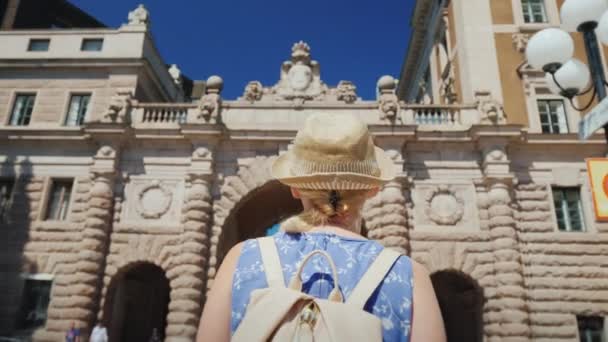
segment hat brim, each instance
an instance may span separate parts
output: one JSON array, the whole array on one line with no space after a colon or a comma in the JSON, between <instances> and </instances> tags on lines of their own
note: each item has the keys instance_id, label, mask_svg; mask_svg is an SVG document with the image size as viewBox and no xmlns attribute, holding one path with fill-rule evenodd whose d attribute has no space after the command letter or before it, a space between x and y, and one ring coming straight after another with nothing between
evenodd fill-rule
<instances>
[{"instance_id":1,"label":"hat brim","mask_svg":"<svg viewBox=\"0 0 608 342\"><path fill-rule=\"evenodd\" d=\"M376 161L380 170L380 176L376 177L358 173L341 172L333 173L315 173L303 176L294 176L291 171L295 158L293 151L289 151L278 157L274 162L271 168L271 175L282 183L291 187L306 189L321 190L358 190L378 188L395 178L396 172L394 163L384 150L374 146Z\"/></svg>"}]
</instances>

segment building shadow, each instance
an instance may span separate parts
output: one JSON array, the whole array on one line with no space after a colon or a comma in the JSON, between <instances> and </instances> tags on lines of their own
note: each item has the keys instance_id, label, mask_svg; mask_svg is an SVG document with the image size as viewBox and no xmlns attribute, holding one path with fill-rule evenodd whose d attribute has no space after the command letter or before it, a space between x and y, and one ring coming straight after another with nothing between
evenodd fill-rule
<instances>
[{"instance_id":1,"label":"building shadow","mask_svg":"<svg viewBox=\"0 0 608 342\"><path fill-rule=\"evenodd\" d=\"M0 230L3 236L0 240L0 288L0 336L12 336L20 332L19 335L30 335L33 331L28 332L26 318L21 307L23 302L25 279L23 275L27 273L34 274L39 272L35 263L25 257L24 252L25 245L29 239L32 220L32 205L27 186L32 182L32 163L28 158L19 161L13 156L9 156L0 166L0 179L5 190L3 194L4 212L0 220Z\"/></svg>"}]
</instances>

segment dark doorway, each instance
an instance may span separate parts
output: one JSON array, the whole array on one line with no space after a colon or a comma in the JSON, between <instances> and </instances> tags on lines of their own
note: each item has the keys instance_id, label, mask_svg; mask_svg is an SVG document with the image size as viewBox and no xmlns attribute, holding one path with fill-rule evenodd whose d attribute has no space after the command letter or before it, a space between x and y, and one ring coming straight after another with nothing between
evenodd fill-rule
<instances>
[{"instance_id":1,"label":"dark doorway","mask_svg":"<svg viewBox=\"0 0 608 342\"><path fill-rule=\"evenodd\" d=\"M220 262L227 251L238 242L248 239L261 237L267 235L270 229L276 224L302 211L303 210L301 202L293 198L289 188L276 181L271 181L253 191L242 199L232 211L229 217L227 218L222 231L222 236L218 250L218 259Z\"/></svg>"},{"instance_id":2,"label":"dark doorway","mask_svg":"<svg viewBox=\"0 0 608 342\"><path fill-rule=\"evenodd\" d=\"M483 290L473 278L461 272L453 270L448 270L434 273L431 278L439 303L444 321L448 342L458 342L462 341L473 342L483 342L483 307L484 301Z\"/></svg>"},{"instance_id":3,"label":"dark doorway","mask_svg":"<svg viewBox=\"0 0 608 342\"><path fill-rule=\"evenodd\" d=\"M155 329L158 335L163 341L165 332L170 290L169 282L161 268L151 263L142 263L133 266L116 276L109 286L104 315L108 329L110 341L123 342L148 342Z\"/></svg>"}]
</instances>

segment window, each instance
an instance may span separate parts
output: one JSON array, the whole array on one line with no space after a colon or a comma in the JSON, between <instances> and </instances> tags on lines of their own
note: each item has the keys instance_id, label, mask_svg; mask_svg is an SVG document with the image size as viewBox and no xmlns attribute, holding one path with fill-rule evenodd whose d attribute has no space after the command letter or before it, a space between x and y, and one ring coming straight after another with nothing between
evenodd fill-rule
<instances>
[{"instance_id":1,"label":"window","mask_svg":"<svg viewBox=\"0 0 608 342\"><path fill-rule=\"evenodd\" d=\"M46 220L66 220L69 209L70 199L72 188L73 180L53 180L48 204L47 211Z\"/></svg>"},{"instance_id":2,"label":"window","mask_svg":"<svg viewBox=\"0 0 608 342\"><path fill-rule=\"evenodd\" d=\"M83 124L90 100L90 94L76 94L71 96L68 111L65 122L65 126L79 126Z\"/></svg>"},{"instance_id":3,"label":"window","mask_svg":"<svg viewBox=\"0 0 608 342\"><path fill-rule=\"evenodd\" d=\"M604 342L604 320L602 317L592 316L577 316L578 327L579 333L579 337L581 342Z\"/></svg>"},{"instance_id":4,"label":"window","mask_svg":"<svg viewBox=\"0 0 608 342\"><path fill-rule=\"evenodd\" d=\"M585 230L583 210L580 195L580 188L553 188L553 197L557 221L559 230L562 231L573 232Z\"/></svg>"},{"instance_id":5,"label":"window","mask_svg":"<svg viewBox=\"0 0 608 342\"><path fill-rule=\"evenodd\" d=\"M103 46L103 39L100 39L95 38L91 39L83 39L81 46L81 51L101 51Z\"/></svg>"},{"instance_id":6,"label":"window","mask_svg":"<svg viewBox=\"0 0 608 342\"><path fill-rule=\"evenodd\" d=\"M542 131L544 133L558 134L561 133L568 133L567 116L563 100L539 100L537 101Z\"/></svg>"},{"instance_id":7,"label":"window","mask_svg":"<svg viewBox=\"0 0 608 342\"><path fill-rule=\"evenodd\" d=\"M4 223L7 222L8 214L10 209L11 203L11 197L14 185L14 180L0 179L0 223Z\"/></svg>"},{"instance_id":8,"label":"window","mask_svg":"<svg viewBox=\"0 0 608 342\"><path fill-rule=\"evenodd\" d=\"M21 303L19 325L19 329L32 329L43 326L45 324L47 316L47 311L50 299L50 293L52 284L52 280L44 277L28 276L25 280L25 284Z\"/></svg>"},{"instance_id":9,"label":"window","mask_svg":"<svg viewBox=\"0 0 608 342\"><path fill-rule=\"evenodd\" d=\"M18 94L15 99L9 124L15 126L25 126L29 125L33 109L36 96L35 94Z\"/></svg>"},{"instance_id":10,"label":"window","mask_svg":"<svg viewBox=\"0 0 608 342\"><path fill-rule=\"evenodd\" d=\"M522 0L522 5L524 20L525 23L547 23L548 21L544 0Z\"/></svg>"},{"instance_id":11,"label":"window","mask_svg":"<svg viewBox=\"0 0 608 342\"><path fill-rule=\"evenodd\" d=\"M38 52L49 51L50 39L30 39L28 47L28 51L33 51Z\"/></svg>"}]
</instances>

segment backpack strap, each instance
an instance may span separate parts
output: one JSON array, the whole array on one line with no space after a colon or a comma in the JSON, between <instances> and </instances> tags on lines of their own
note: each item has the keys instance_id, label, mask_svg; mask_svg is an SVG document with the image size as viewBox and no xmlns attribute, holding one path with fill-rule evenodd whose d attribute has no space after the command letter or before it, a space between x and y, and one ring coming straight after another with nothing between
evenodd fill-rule
<instances>
[{"instance_id":1,"label":"backpack strap","mask_svg":"<svg viewBox=\"0 0 608 342\"><path fill-rule=\"evenodd\" d=\"M401 254L388 248L384 248L372 263L353 290L345 302L363 309L365 305L376 289L383 281L387 274Z\"/></svg>"},{"instance_id":2,"label":"backpack strap","mask_svg":"<svg viewBox=\"0 0 608 342\"><path fill-rule=\"evenodd\" d=\"M263 237L257 239L259 244L262 261L268 285L268 287L285 287L285 283L283 273L277 248L273 238L271 237Z\"/></svg>"}]
</instances>

